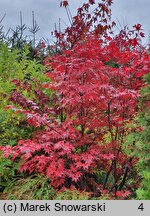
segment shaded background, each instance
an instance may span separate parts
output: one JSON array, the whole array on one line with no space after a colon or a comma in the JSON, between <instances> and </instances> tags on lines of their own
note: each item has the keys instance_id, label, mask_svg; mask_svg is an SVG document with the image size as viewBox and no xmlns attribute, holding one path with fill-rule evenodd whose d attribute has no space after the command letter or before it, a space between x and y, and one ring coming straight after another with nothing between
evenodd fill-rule
<instances>
[{"instance_id":1,"label":"shaded background","mask_svg":"<svg viewBox=\"0 0 150 216\"><path fill-rule=\"evenodd\" d=\"M37 33L37 38L39 39L43 37L46 39L51 39L51 33L54 29L54 23L58 23L61 17L61 25L62 29L69 24L65 9L59 7L59 0L0 0L0 20L6 12L6 15L2 23L0 23L4 25L4 30L7 31L9 27L13 28L20 23L19 15L21 10L23 18L23 23L28 27L32 27L32 11L34 11L36 20L41 30ZM146 34L146 39L147 41L150 31L150 14L149 16L150 8L150 0L115 0L112 9L112 16L114 20L119 20L119 22L117 21L117 25L120 29L120 23L123 27L126 23L128 26L132 26L138 23L142 24L144 30ZM75 15L77 9L85 0L69 0L70 8L72 15ZM98 2L98 0L95 1Z\"/></svg>"}]
</instances>

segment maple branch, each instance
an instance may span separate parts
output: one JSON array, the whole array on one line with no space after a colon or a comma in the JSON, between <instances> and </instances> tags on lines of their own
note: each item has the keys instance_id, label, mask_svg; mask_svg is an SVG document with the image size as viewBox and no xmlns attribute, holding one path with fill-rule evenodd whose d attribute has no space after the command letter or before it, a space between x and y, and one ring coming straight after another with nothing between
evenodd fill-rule
<instances>
[{"instance_id":1,"label":"maple branch","mask_svg":"<svg viewBox=\"0 0 150 216\"><path fill-rule=\"evenodd\" d=\"M107 185L108 178L112 170L114 161L113 159L109 170L107 173L103 186L103 191L106 187L106 183Z\"/></svg>"},{"instance_id":2,"label":"maple branch","mask_svg":"<svg viewBox=\"0 0 150 216\"><path fill-rule=\"evenodd\" d=\"M126 181L127 176L129 171L130 171L129 165L128 164L132 162L133 158L134 157L131 157L125 166L125 168L124 175L122 181L119 186L119 190L121 190L123 187Z\"/></svg>"},{"instance_id":3,"label":"maple branch","mask_svg":"<svg viewBox=\"0 0 150 216\"><path fill-rule=\"evenodd\" d=\"M60 117L62 123L64 120L64 108L62 106L60 113ZM64 96L63 92L62 91L61 97L63 100Z\"/></svg>"},{"instance_id":4,"label":"maple branch","mask_svg":"<svg viewBox=\"0 0 150 216\"><path fill-rule=\"evenodd\" d=\"M120 184L117 184L117 182L113 184L113 185L109 191L109 193L112 192L112 191L115 187L115 195L117 191L118 190L122 190L123 187L126 181L128 174L128 173L130 170L129 165L128 167L128 163L132 161L133 157L132 158L131 157L127 163L126 162L124 173L123 178ZM118 179L119 181L119 178Z\"/></svg>"},{"instance_id":5,"label":"maple branch","mask_svg":"<svg viewBox=\"0 0 150 216\"><path fill-rule=\"evenodd\" d=\"M84 125L81 124L81 133L83 137L84 135L84 130L85 132Z\"/></svg>"},{"instance_id":6,"label":"maple branch","mask_svg":"<svg viewBox=\"0 0 150 216\"><path fill-rule=\"evenodd\" d=\"M118 127L116 127L115 138L115 142L117 140L118 132Z\"/></svg>"},{"instance_id":7,"label":"maple branch","mask_svg":"<svg viewBox=\"0 0 150 216\"><path fill-rule=\"evenodd\" d=\"M109 176L114 166L114 177L115 181L111 189L109 190L112 191L112 190L115 186L118 181L118 178L116 176L116 170L117 162L119 155L120 152L122 147L123 140L122 140L119 148L115 159L111 161L113 162L112 163L108 172L107 173L103 187L103 189L105 189L108 179Z\"/></svg>"},{"instance_id":8,"label":"maple branch","mask_svg":"<svg viewBox=\"0 0 150 216\"><path fill-rule=\"evenodd\" d=\"M117 188L117 183L119 179L119 175L117 178L117 163L119 156L120 153L122 148L123 143L123 139L124 133L125 132L123 128L123 131L121 135L121 141L117 154L115 159L114 160L114 165L113 163L114 167L114 171L113 169L114 173L113 171L114 175L114 180L115 180L113 185L110 191L113 191L111 190L115 187L116 190Z\"/></svg>"},{"instance_id":9,"label":"maple branch","mask_svg":"<svg viewBox=\"0 0 150 216\"><path fill-rule=\"evenodd\" d=\"M43 126L46 126L50 128L50 129L55 131L57 133L62 136L63 135L59 132L53 127L49 125L49 123L48 123Z\"/></svg>"},{"instance_id":10,"label":"maple branch","mask_svg":"<svg viewBox=\"0 0 150 216\"><path fill-rule=\"evenodd\" d=\"M87 181L87 183L92 190L93 192L94 193L90 196L93 197L100 197L101 196L101 192L99 186L100 185L96 183L92 178L88 177L86 181Z\"/></svg>"},{"instance_id":11,"label":"maple branch","mask_svg":"<svg viewBox=\"0 0 150 216\"><path fill-rule=\"evenodd\" d=\"M117 189L122 190L123 187L126 181L128 173L130 170L129 163L131 163L133 159L133 157L129 158L129 159L126 163L124 167L125 167L124 172L123 178L120 184L116 183L119 181L120 176L118 176L118 178L116 182L115 181L111 188L109 192L110 193L115 187L115 194L117 191Z\"/></svg>"},{"instance_id":12,"label":"maple branch","mask_svg":"<svg viewBox=\"0 0 150 216\"><path fill-rule=\"evenodd\" d=\"M108 103L107 114L108 112L108 121L109 131L111 135L112 143L114 140L113 133L111 127L111 114L110 116L111 112L110 109L110 105L112 101L112 98Z\"/></svg>"},{"instance_id":13,"label":"maple branch","mask_svg":"<svg viewBox=\"0 0 150 216\"><path fill-rule=\"evenodd\" d=\"M67 15L69 21L71 26L73 25L72 20L72 18L69 7L68 6L66 7L65 8Z\"/></svg>"},{"instance_id":14,"label":"maple branch","mask_svg":"<svg viewBox=\"0 0 150 216\"><path fill-rule=\"evenodd\" d=\"M115 182L116 185L117 180L117 176L116 172L117 168L117 162L119 155L119 154L121 150L121 145L118 150L116 158L114 160L114 165L113 163L114 167L113 173Z\"/></svg>"}]
</instances>

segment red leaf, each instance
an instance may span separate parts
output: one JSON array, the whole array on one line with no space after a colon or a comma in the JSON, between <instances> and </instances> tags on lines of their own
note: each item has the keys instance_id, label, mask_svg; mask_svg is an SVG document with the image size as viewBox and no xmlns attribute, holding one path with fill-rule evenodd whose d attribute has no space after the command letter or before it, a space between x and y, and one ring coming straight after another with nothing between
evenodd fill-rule
<instances>
[{"instance_id":1,"label":"red leaf","mask_svg":"<svg viewBox=\"0 0 150 216\"><path fill-rule=\"evenodd\" d=\"M94 3L95 5L95 0L89 0L89 3L93 5Z\"/></svg>"},{"instance_id":2,"label":"red leaf","mask_svg":"<svg viewBox=\"0 0 150 216\"><path fill-rule=\"evenodd\" d=\"M66 7L68 6L68 1L66 0L64 0L60 2L60 7L63 7L61 6Z\"/></svg>"},{"instance_id":3,"label":"red leaf","mask_svg":"<svg viewBox=\"0 0 150 216\"><path fill-rule=\"evenodd\" d=\"M136 31L140 31L142 26L141 24L137 24L133 26L136 30Z\"/></svg>"},{"instance_id":4,"label":"red leaf","mask_svg":"<svg viewBox=\"0 0 150 216\"><path fill-rule=\"evenodd\" d=\"M116 194L116 196L121 197L126 197L131 194L130 191L124 191L126 192L122 191L117 191Z\"/></svg>"},{"instance_id":5,"label":"red leaf","mask_svg":"<svg viewBox=\"0 0 150 216\"><path fill-rule=\"evenodd\" d=\"M145 34L142 32L140 32L140 36L143 37L145 37Z\"/></svg>"}]
</instances>

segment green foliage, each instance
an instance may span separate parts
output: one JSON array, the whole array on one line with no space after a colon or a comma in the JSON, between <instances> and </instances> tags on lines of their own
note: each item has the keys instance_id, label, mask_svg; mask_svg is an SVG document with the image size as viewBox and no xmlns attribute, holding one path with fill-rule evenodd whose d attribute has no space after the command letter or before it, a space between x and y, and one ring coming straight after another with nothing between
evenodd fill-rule
<instances>
[{"instance_id":1,"label":"green foliage","mask_svg":"<svg viewBox=\"0 0 150 216\"><path fill-rule=\"evenodd\" d=\"M137 195L137 199L148 200L150 199L150 109L149 111L150 105L150 73L145 76L146 87L142 89L141 93L142 95L141 101L140 102L142 107L144 107L143 111L140 115L139 120L139 124L144 127L144 129L141 133L139 139L141 143L139 155L140 155L139 165L138 166L138 170L140 173L142 180L141 184L137 191L136 190Z\"/></svg>"},{"instance_id":2,"label":"green foliage","mask_svg":"<svg viewBox=\"0 0 150 216\"><path fill-rule=\"evenodd\" d=\"M12 162L10 159L3 157L0 153L0 191L3 192L3 191L7 186L8 185L17 177L17 173L16 175L19 165L20 164L16 162ZM2 198L0 198L0 199L4 199Z\"/></svg>"},{"instance_id":3,"label":"green foliage","mask_svg":"<svg viewBox=\"0 0 150 216\"><path fill-rule=\"evenodd\" d=\"M21 200L25 199L26 200L49 200L53 199L56 193L54 189L49 185L49 180L46 178L42 176L31 176L30 178L26 178L16 179L9 184L5 189L4 193L8 194L7 195L7 198L10 200L18 199Z\"/></svg>"},{"instance_id":4,"label":"green foliage","mask_svg":"<svg viewBox=\"0 0 150 216\"><path fill-rule=\"evenodd\" d=\"M82 192L79 191L74 188L72 189L66 189L61 192L57 193L56 197L54 198L57 200L87 200L89 197L89 193L87 192L82 191Z\"/></svg>"},{"instance_id":5,"label":"green foliage","mask_svg":"<svg viewBox=\"0 0 150 216\"><path fill-rule=\"evenodd\" d=\"M150 200L150 171L148 170L146 170L142 172L141 171L141 175L143 179L143 181L139 189L138 188L136 192L137 194L137 199L144 200Z\"/></svg>"},{"instance_id":6,"label":"green foliage","mask_svg":"<svg viewBox=\"0 0 150 216\"><path fill-rule=\"evenodd\" d=\"M31 88L29 92L23 87L16 89L21 92L26 98L30 99L34 99L34 90L39 87L42 83L47 81L47 79L43 73L44 67L40 64L34 60L32 60L28 57L30 53L29 52L29 47L25 46L21 54L21 59L20 56L20 51L16 49L10 49L8 45L0 42L0 146L4 146L9 145L13 146L17 144L18 140L23 139L31 138L31 134L36 129L28 125L27 125L22 114L15 113L11 110L6 110L7 105L12 104L9 100L11 94L16 88L15 84L12 81L13 79L21 81L22 83L26 83L26 82L30 83ZM19 175L15 175L19 165L18 163L12 162L8 159L0 156L0 185L1 191L14 180ZM44 192L44 186L42 189L37 191L39 198L43 193L48 196L49 191Z\"/></svg>"},{"instance_id":7,"label":"green foliage","mask_svg":"<svg viewBox=\"0 0 150 216\"><path fill-rule=\"evenodd\" d=\"M6 185L6 181L13 180L11 179L15 176L15 172L18 168L18 164L16 163L12 163L10 159L4 158L1 154L0 156L0 175L1 177L0 186L4 186Z\"/></svg>"},{"instance_id":8,"label":"green foliage","mask_svg":"<svg viewBox=\"0 0 150 216\"><path fill-rule=\"evenodd\" d=\"M12 77L15 77L17 65L16 59L18 58L18 51L16 50L15 49L12 53L9 47L8 48L7 44L0 43L0 74L1 80L5 80L6 81Z\"/></svg>"},{"instance_id":9,"label":"green foliage","mask_svg":"<svg viewBox=\"0 0 150 216\"><path fill-rule=\"evenodd\" d=\"M130 157L139 157L139 159L138 163L135 168L138 174L139 182L138 188L135 195L136 199L140 199L144 200L146 199L150 199L150 113L149 109L150 105L150 73L144 77L145 81L145 86L141 91L141 97L139 101L139 104L141 112L139 112L131 123L126 126L130 128L131 132L126 138L125 142L123 146L123 151L128 155L130 155Z\"/></svg>"},{"instance_id":10,"label":"green foliage","mask_svg":"<svg viewBox=\"0 0 150 216\"><path fill-rule=\"evenodd\" d=\"M7 86L4 82L3 85L3 89L8 90L8 83L10 84L10 81L15 78L16 79L25 81L29 80L32 81L35 79L40 82L40 80L42 81L46 79L44 75L43 74L44 67L35 60L33 60L28 57L29 53L30 55L29 46L26 45L22 53L22 57L20 60L20 51L18 50L13 50L13 51L9 48L7 44L4 44L0 43L0 77L1 82L3 81L7 82ZM13 84L11 84L11 86L9 88L12 89Z\"/></svg>"},{"instance_id":11,"label":"green foliage","mask_svg":"<svg viewBox=\"0 0 150 216\"><path fill-rule=\"evenodd\" d=\"M22 115L18 114L17 115L12 112L5 109L6 105L10 104L9 98L12 91L17 88L12 82L13 79L22 81L23 82L29 82L32 87L31 91L29 92L24 88L20 88L21 93L28 99L33 99L34 95L34 90L42 83L47 81L47 79L43 73L44 67L40 64L33 60L28 59L29 50L27 45L22 53L22 58L20 61L20 54L19 50L15 50L11 51L7 44L0 43L0 123L1 121L0 128L1 133L0 136L0 145L15 145L19 139L25 138L29 138L33 130L34 129L28 126L25 127L25 123L23 120Z\"/></svg>"},{"instance_id":12,"label":"green foliage","mask_svg":"<svg viewBox=\"0 0 150 216\"><path fill-rule=\"evenodd\" d=\"M23 138L27 138L31 137L31 134L33 130L33 128L28 126L24 127L26 123L22 120L22 115L17 115L10 110L5 110L1 109L0 112L0 123L1 121L0 128L1 132L0 137L0 145L2 146L9 145L14 146L18 141L19 140Z\"/></svg>"},{"instance_id":13,"label":"green foliage","mask_svg":"<svg viewBox=\"0 0 150 216\"><path fill-rule=\"evenodd\" d=\"M119 66L116 62L110 61L105 64L105 65L110 66L114 68L119 68Z\"/></svg>"}]
</instances>

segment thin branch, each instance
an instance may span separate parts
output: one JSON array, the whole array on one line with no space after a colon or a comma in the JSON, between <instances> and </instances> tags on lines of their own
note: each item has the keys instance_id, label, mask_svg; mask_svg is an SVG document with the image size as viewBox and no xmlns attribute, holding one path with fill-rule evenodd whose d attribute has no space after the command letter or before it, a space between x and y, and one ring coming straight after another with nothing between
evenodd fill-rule
<instances>
[{"instance_id":1,"label":"thin branch","mask_svg":"<svg viewBox=\"0 0 150 216\"><path fill-rule=\"evenodd\" d=\"M1 24L4 19L6 15L6 12L1 19L0 22Z\"/></svg>"}]
</instances>

